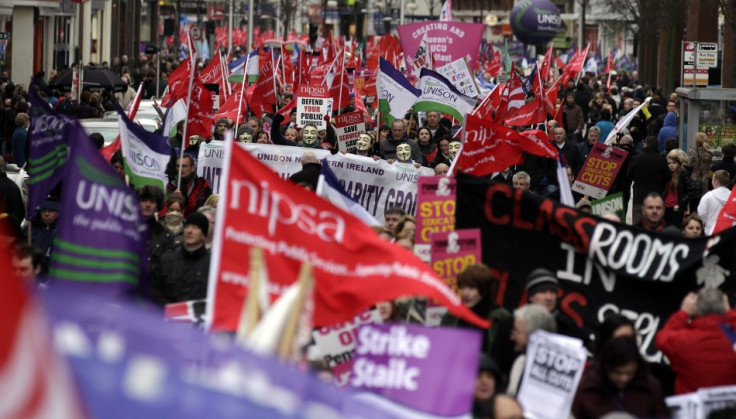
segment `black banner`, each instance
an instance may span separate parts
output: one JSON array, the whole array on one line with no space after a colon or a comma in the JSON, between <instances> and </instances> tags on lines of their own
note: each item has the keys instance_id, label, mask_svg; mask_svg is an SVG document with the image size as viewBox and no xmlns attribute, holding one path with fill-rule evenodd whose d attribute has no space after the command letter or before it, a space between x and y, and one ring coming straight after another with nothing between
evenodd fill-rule
<instances>
[{"instance_id":1,"label":"black banner","mask_svg":"<svg viewBox=\"0 0 736 419\"><path fill-rule=\"evenodd\" d=\"M678 310L684 295L705 285L721 288L731 296L736 282L736 227L710 238L688 239L654 233L586 214L535 194L513 189L506 185L468 176L460 176L457 185L456 229L481 228L483 262L493 269L502 281L499 291L499 298L507 309L517 308L525 301L524 286L527 275L535 268L544 267L556 274L561 286L558 303L561 313L582 329L582 335L592 339L595 330L608 312L620 313L632 319L637 327L640 346L646 359L651 362L662 362L662 354L654 346L654 336L672 313Z\"/></svg>"}]
</instances>

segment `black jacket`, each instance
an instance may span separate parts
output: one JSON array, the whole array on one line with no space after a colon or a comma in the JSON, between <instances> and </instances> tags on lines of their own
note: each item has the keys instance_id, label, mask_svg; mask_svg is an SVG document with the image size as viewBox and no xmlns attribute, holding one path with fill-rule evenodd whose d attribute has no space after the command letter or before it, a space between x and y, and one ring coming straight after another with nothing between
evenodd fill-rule
<instances>
[{"instance_id":1,"label":"black jacket","mask_svg":"<svg viewBox=\"0 0 736 419\"><path fill-rule=\"evenodd\" d=\"M642 204L646 195L652 192L661 193L671 176L667 164L666 159L659 154L657 147L652 148L646 148L639 154L633 157L629 166L627 175L630 180L634 182L633 193L634 204Z\"/></svg>"},{"instance_id":2,"label":"black jacket","mask_svg":"<svg viewBox=\"0 0 736 419\"><path fill-rule=\"evenodd\" d=\"M205 299L207 295L208 275L210 260L210 255L204 245L193 251L187 251L183 245L179 245L161 256L160 262L156 268L151 285L151 297L160 304L164 304L199 299Z\"/></svg>"},{"instance_id":3,"label":"black jacket","mask_svg":"<svg viewBox=\"0 0 736 419\"><path fill-rule=\"evenodd\" d=\"M302 183L307 184L311 187L313 191L316 190L319 177L321 170L321 163L307 163L303 165L302 170L293 174L289 179L292 182L298 184Z\"/></svg>"},{"instance_id":4,"label":"black jacket","mask_svg":"<svg viewBox=\"0 0 736 419\"><path fill-rule=\"evenodd\" d=\"M5 172L0 171L0 213L5 212L15 217L15 223L19 225L25 217L25 207L23 201L21 192L17 185L11 180L10 180Z\"/></svg>"}]
</instances>

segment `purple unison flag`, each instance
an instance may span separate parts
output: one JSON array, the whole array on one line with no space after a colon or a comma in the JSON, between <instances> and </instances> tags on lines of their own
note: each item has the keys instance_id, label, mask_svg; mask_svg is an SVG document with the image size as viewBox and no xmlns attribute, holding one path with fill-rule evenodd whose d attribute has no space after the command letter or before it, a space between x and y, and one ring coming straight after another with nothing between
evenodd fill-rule
<instances>
[{"instance_id":1,"label":"purple unison flag","mask_svg":"<svg viewBox=\"0 0 736 419\"><path fill-rule=\"evenodd\" d=\"M61 199L61 207L49 274L50 278L64 281L66 286L82 285L86 288L95 287L97 292L113 297L138 285L140 280L146 273L146 253L147 227L142 215L137 198L101 155L78 122L70 121L64 129L64 135L71 143Z\"/></svg>"},{"instance_id":2,"label":"purple unison flag","mask_svg":"<svg viewBox=\"0 0 736 419\"><path fill-rule=\"evenodd\" d=\"M480 349L480 333L472 330L448 328L429 328L400 324L367 324L360 327L356 344L351 385L356 388L369 390L414 410L412 417L424 412L433 415L454 417L470 414Z\"/></svg>"},{"instance_id":3,"label":"purple unison flag","mask_svg":"<svg viewBox=\"0 0 736 419\"><path fill-rule=\"evenodd\" d=\"M58 184L61 179L67 159L67 142L63 134L63 129L68 122L67 118L53 111L48 103L37 95L35 88L30 90L30 113L28 169L30 189L28 207L28 218L33 218L37 208L46 198L49 192Z\"/></svg>"}]
</instances>

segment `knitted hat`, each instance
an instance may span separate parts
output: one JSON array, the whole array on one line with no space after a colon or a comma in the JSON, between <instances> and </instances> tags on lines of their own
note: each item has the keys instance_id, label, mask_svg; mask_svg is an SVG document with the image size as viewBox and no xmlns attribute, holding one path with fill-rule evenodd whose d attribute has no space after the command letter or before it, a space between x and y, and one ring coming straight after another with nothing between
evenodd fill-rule
<instances>
[{"instance_id":1,"label":"knitted hat","mask_svg":"<svg viewBox=\"0 0 736 419\"><path fill-rule=\"evenodd\" d=\"M550 270L543 268L537 268L529 274L525 288L527 293L527 297L530 297L536 293L548 290L557 291L559 287L558 280Z\"/></svg>"},{"instance_id":2,"label":"knitted hat","mask_svg":"<svg viewBox=\"0 0 736 419\"><path fill-rule=\"evenodd\" d=\"M59 212L60 210L60 205L58 201L45 200L39 207L39 211L42 211L47 210Z\"/></svg>"},{"instance_id":3,"label":"knitted hat","mask_svg":"<svg viewBox=\"0 0 736 419\"><path fill-rule=\"evenodd\" d=\"M215 125L216 126L220 124L220 123L224 123L229 129L231 126L231 121L227 118L221 118L219 119L218 119Z\"/></svg>"},{"instance_id":4,"label":"knitted hat","mask_svg":"<svg viewBox=\"0 0 736 419\"><path fill-rule=\"evenodd\" d=\"M187 217L185 225L193 225L200 228L200 229L206 237L208 233L209 225L209 219L203 214L199 212L194 212Z\"/></svg>"},{"instance_id":5,"label":"knitted hat","mask_svg":"<svg viewBox=\"0 0 736 419\"><path fill-rule=\"evenodd\" d=\"M238 127L237 136L239 136L245 133L252 135L253 134L252 131L251 127L246 124L243 124Z\"/></svg>"}]
</instances>

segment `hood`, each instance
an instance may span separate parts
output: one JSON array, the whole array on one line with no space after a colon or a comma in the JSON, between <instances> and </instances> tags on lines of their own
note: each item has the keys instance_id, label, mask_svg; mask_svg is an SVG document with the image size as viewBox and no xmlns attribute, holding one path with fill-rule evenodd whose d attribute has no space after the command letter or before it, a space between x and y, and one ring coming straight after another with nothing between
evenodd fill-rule
<instances>
[{"instance_id":1,"label":"hood","mask_svg":"<svg viewBox=\"0 0 736 419\"><path fill-rule=\"evenodd\" d=\"M676 126L677 118L676 114L673 112L669 112L665 117L663 125L664 127L669 126L674 127Z\"/></svg>"},{"instance_id":2,"label":"hood","mask_svg":"<svg viewBox=\"0 0 736 419\"><path fill-rule=\"evenodd\" d=\"M714 197L718 200L720 204L725 205L732 191L725 187L720 187L715 189L714 188L713 193Z\"/></svg>"}]
</instances>

